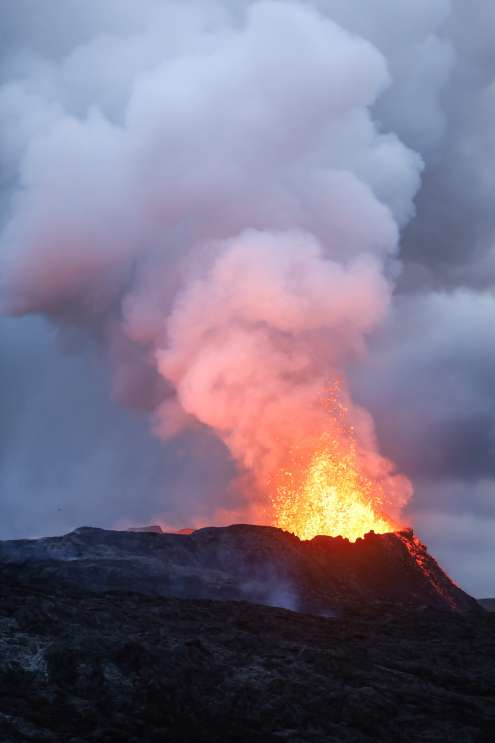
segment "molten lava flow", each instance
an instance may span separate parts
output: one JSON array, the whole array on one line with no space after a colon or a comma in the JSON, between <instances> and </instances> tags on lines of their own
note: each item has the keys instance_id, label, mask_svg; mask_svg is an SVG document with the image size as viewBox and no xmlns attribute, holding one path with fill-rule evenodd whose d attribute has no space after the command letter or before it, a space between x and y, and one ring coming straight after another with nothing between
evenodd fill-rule
<instances>
[{"instance_id":1,"label":"molten lava flow","mask_svg":"<svg viewBox=\"0 0 495 743\"><path fill-rule=\"evenodd\" d=\"M353 541L372 530L378 533L394 531L399 526L382 513L385 496L383 485L379 481L375 481L366 473L353 428L345 422L347 411L341 404L337 405L334 398L330 433L324 433L313 446L306 446L296 453L291 452L291 466L283 469L275 486L275 494L272 499L277 526L298 535L301 539L310 539L317 535L342 536Z\"/></svg>"}]
</instances>

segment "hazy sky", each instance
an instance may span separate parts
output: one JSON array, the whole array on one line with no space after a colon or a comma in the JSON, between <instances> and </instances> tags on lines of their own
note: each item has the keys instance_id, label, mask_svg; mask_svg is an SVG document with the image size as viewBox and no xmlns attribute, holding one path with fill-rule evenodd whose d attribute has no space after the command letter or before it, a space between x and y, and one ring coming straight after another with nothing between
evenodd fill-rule
<instances>
[{"instance_id":1,"label":"hazy sky","mask_svg":"<svg viewBox=\"0 0 495 743\"><path fill-rule=\"evenodd\" d=\"M357 420L365 408L374 420L378 449L412 480L414 492L405 517L456 581L476 595L495 595L495 353L491 335L495 317L495 168L495 6L482 0L332 0L285 2L166 2L155 0L5 0L0 5L0 291L4 316L0 321L0 538L60 533L84 524L114 526L160 520L178 526L228 521L232 514L250 512L241 490L230 485L241 467L249 463L255 475L271 465L265 454L267 432L276 430L282 447L319 423L310 413L321 379L344 374Z\"/></svg>"}]
</instances>

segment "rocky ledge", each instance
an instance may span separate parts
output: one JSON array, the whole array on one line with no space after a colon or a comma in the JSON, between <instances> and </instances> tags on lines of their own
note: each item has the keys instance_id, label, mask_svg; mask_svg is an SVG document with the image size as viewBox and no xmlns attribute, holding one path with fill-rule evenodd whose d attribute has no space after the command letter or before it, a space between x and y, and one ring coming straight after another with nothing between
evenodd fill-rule
<instances>
[{"instance_id":1,"label":"rocky ledge","mask_svg":"<svg viewBox=\"0 0 495 743\"><path fill-rule=\"evenodd\" d=\"M56 584L91 591L124 590L149 595L196 599L245 600L321 615L334 615L365 606L427 607L457 611L481 611L479 604L455 585L410 530L382 535L371 533L354 543L342 538L318 537L310 541L301 541L293 535L273 527L236 525L230 527L201 529L191 533L164 534L157 532L122 532L84 527L61 537L0 542L0 578L15 574L16 582L39 586Z\"/></svg>"}]
</instances>

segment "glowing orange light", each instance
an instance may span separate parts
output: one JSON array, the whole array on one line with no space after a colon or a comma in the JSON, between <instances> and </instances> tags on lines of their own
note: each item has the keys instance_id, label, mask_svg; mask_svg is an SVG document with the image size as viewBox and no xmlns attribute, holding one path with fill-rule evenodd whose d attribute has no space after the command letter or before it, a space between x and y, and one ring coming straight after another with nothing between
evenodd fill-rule
<instances>
[{"instance_id":1,"label":"glowing orange light","mask_svg":"<svg viewBox=\"0 0 495 743\"><path fill-rule=\"evenodd\" d=\"M272 496L275 519L278 526L297 535L302 539L310 539L317 535L342 536L353 541L372 530L378 533L392 532L398 527L381 510L384 499L382 484L374 481L364 472L354 429L345 422L347 411L344 406L336 401L334 396L331 401L332 409L332 433L325 433L310 447L306 446L297 452L290 452L291 465L281 471Z\"/></svg>"}]
</instances>

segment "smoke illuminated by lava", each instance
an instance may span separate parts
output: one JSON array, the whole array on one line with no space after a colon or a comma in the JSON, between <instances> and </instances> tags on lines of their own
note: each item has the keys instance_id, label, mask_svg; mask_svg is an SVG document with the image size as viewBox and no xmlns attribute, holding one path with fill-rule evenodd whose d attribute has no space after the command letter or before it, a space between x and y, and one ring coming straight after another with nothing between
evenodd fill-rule
<instances>
[{"instance_id":1,"label":"smoke illuminated by lava","mask_svg":"<svg viewBox=\"0 0 495 743\"><path fill-rule=\"evenodd\" d=\"M380 516L382 510L395 519L410 494L410 486L377 451L373 423L369 415L353 402L339 373L348 359L356 356L363 347L366 333L380 320L388 305L388 287L373 260L361 260L343 267L326 258L320 246L308 235L293 233L260 233L251 231L216 247L215 262L202 278L194 280L179 298L168 323L168 346L157 354L160 372L175 385L182 409L216 431L250 478L247 491L265 505L253 515L308 538L318 533L358 537L370 530L391 531L391 521ZM329 389L326 379L334 377Z\"/></svg>"}]
</instances>

